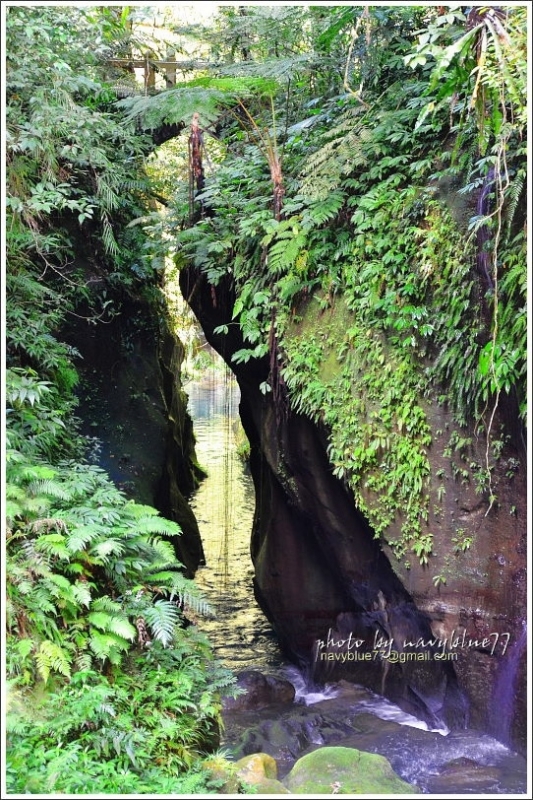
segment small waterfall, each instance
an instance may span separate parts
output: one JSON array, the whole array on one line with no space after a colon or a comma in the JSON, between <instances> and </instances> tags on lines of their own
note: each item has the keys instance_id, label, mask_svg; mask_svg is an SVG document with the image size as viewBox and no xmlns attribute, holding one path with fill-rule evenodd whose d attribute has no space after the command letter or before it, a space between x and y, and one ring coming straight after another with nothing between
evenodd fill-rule
<instances>
[{"instance_id":1,"label":"small waterfall","mask_svg":"<svg viewBox=\"0 0 533 800\"><path fill-rule=\"evenodd\" d=\"M526 647L527 639L527 628L524 621L521 634L510 646L505 656L502 657L494 686L492 698L492 706L494 713L492 732L503 743L509 745L511 741L512 728L515 706L515 701L520 663Z\"/></svg>"},{"instance_id":2,"label":"small waterfall","mask_svg":"<svg viewBox=\"0 0 533 800\"><path fill-rule=\"evenodd\" d=\"M327 684L323 686L317 686L311 681L307 680L304 673L295 666L286 666L280 670L280 675L294 686L295 690L295 703L301 703L308 706L328 699L334 698L339 694L339 690L334 684Z\"/></svg>"},{"instance_id":3,"label":"small waterfall","mask_svg":"<svg viewBox=\"0 0 533 800\"><path fill-rule=\"evenodd\" d=\"M526 782L526 761L499 741L477 731L430 731L425 723L408 714L384 698L366 689L342 682L321 686L312 681L310 668L288 665L281 655L274 633L255 601L252 584L253 570L249 550L255 500L253 482L237 455L232 429L238 413L239 389L230 374L207 367L199 379L187 385L190 412L194 422L198 460L209 473L195 494L192 504L197 516L206 554L206 565L198 570L196 579L215 612L214 619L198 619L198 627L209 635L218 657L236 672L253 669L289 680L296 688L295 704L258 709L252 720L249 711L225 712L224 748L236 748L239 755L244 755L243 742L256 751L272 752L283 776L308 747L319 745L349 746L386 756L399 776L437 796L453 794L524 794ZM500 722L499 709L510 708L505 727L510 732L513 700L526 638L525 631L508 650L499 680L502 690L494 710Z\"/></svg>"}]
</instances>

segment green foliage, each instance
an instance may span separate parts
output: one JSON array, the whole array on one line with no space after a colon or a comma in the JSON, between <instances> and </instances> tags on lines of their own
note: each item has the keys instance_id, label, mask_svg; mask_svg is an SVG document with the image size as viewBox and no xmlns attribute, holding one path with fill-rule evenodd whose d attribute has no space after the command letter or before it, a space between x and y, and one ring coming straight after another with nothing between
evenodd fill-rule
<instances>
[{"instance_id":1,"label":"green foliage","mask_svg":"<svg viewBox=\"0 0 533 800\"><path fill-rule=\"evenodd\" d=\"M60 329L72 314L94 322L107 319L114 310L105 289L120 277L123 290L132 286L139 242L132 231L121 232L128 220L138 215L147 187L141 171L145 141L136 129L110 113L114 94L105 80L102 62L109 57L112 40L127 39L127 25L104 9L48 7L44 9L10 7L6 27L7 68L6 73L6 239L7 261L6 280L7 366L29 370L28 374L53 383L53 402L60 418L72 413L72 389L78 379L72 362L79 354L61 341ZM60 446L72 452L76 445L65 436L45 443L47 457L55 457ZM84 240L84 255L72 253L77 242Z\"/></svg>"},{"instance_id":2,"label":"green foliage","mask_svg":"<svg viewBox=\"0 0 533 800\"><path fill-rule=\"evenodd\" d=\"M195 264L214 285L229 275L238 293L231 320L219 327L219 334L238 322L248 346L234 355L235 362L264 357L274 329L292 407L325 424L330 434L329 454L335 474L347 482L377 535L385 537L400 558L412 552L426 565L433 540L428 527L432 483L427 450L433 443L426 415L426 398L435 395L452 410L458 425L474 425L492 434L492 419L501 395L518 398L522 420L525 413L526 342L524 221L525 49L524 9L470 9L468 21L460 9L441 14L437 9L300 9L306 20L296 52L298 100L282 80L272 103L279 112L274 132L267 104L254 104L255 138L232 124L223 129L226 157L208 177L200 199L205 216L193 227L177 234L180 257ZM251 14L222 13L220 34L233 40L231 75L271 76L270 66L253 60L254 38L242 39L259 21ZM282 219L276 220L266 202L270 189L260 130L276 136L285 187ZM473 478L493 502L490 457ZM344 93L325 76L334 63L344 78ZM480 254L489 258L489 283L475 266ZM343 326L334 334L327 309L343 318ZM475 208L482 189L489 198L487 207Z\"/></svg>"},{"instance_id":3,"label":"green foliage","mask_svg":"<svg viewBox=\"0 0 533 800\"><path fill-rule=\"evenodd\" d=\"M214 661L209 645L189 624L195 614L211 612L192 582L184 577L173 543L180 526L160 517L155 509L126 500L100 469L83 463L83 444L75 417L78 351L64 343L66 322L73 317L98 325L119 311L122 296L149 297L158 314L160 257L137 223L150 210L150 186L142 169L149 141L117 105L108 58L130 53L129 8L10 7L7 14L6 135L6 301L6 405L7 417L6 486L6 669L12 699L7 748L9 791L25 793L200 793L214 789L201 764L202 754L217 747L221 694L232 691L234 677Z\"/></svg>"},{"instance_id":4,"label":"green foliage","mask_svg":"<svg viewBox=\"0 0 533 800\"><path fill-rule=\"evenodd\" d=\"M283 373L294 408L325 424L330 432L328 451L334 474L345 481L353 491L358 508L367 516L376 536L385 536L400 559L412 550L423 563L427 562L429 540L424 539L422 525L428 517L428 493L430 473L427 450L431 442L430 430L419 400L420 387L408 353L395 355L378 333L368 336L368 330L358 321L354 323L345 304L337 299L330 311L322 312L317 308L307 310L302 323L289 327L283 340L286 362ZM317 339L315 333L318 320L323 334Z\"/></svg>"},{"instance_id":5,"label":"green foliage","mask_svg":"<svg viewBox=\"0 0 533 800\"><path fill-rule=\"evenodd\" d=\"M220 706L217 692L230 692L234 678L211 662L207 643L194 630L181 633L179 648L164 649L156 641L150 649L131 658L126 672L118 671L108 677L87 668L75 673L67 687L49 694L29 707L20 693L12 691L7 721L8 737L6 778L9 793L89 793L180 794L214 792L208 771L202 769L201 756L217 747Z\"/></svg>"},{"instance_id":6,"label":"green foliage","mask_svg":"<svg viewBox=\"0 0 533 800\"><path fill-rule=\"evenodd\" d=\"M181 533L177 524L161 518L153 508L127 501L99 468L72 463L50 466L9 450L6 477L8 531L6 551L7 617L6 666L13 699L9 721L7 782L13 792L123 792L126 785L133 792L212 791L208 774L201 769L200 756L216 747L220 720L220 696L234 691L234 676L214 661L209 644L194 628L185 628L188 611L210 613L192 581L183 577L169 538ZM40 680L49 691L37 706L25 700Z\"/></svg>"},{"instance_id":7,"label":"green foliage","mask_svg":"<svg viewBox=\"0 0 533 800\"><path fill-rule=\"evenodd\" d=\"M7 487L9 537L7 547L8 635L28 640L23 681L27 683L38 675L46 682L52 671L69 677L75 665L119 664L133 642L158 641L165 646L172 645L183 621L183 608L209 613L194 584L183 576L168 537L179 535L178 525L158 516L154 509L127 501L98 468L69 463L52 468L45 464L32 461L11 450L8 454ZM148 632L141 634L139 619Z\"/></svg>"}]
</instances>

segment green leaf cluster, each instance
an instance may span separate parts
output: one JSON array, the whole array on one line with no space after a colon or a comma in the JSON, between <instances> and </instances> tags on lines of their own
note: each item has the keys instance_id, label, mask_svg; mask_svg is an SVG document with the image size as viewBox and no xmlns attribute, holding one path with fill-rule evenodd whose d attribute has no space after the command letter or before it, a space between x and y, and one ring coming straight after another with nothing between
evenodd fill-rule
<instances>
[{"instance_id":1,"label":"green leaf cluster","mask_svg":"<svg viewBox=\"0 0 533 800\"><path fill-rule=\"evenodd\" d=\"M524 9L471 9L467 12L392 8L308 9L296 52L307 54L307 63L298 59L298 98L282 81L270 107L255 101L245 123L224 126L225 158L207 178L201 197L203 218L176 236L181 258L192 262L215 285L224 277L232 282L237 296L232 318L218 332L237 322L249 347L234 355L236 362L265 357L274 329L292 407L325 424L330 436L329 452L334 473L347 482L377 535L383 535L401 557L412 552L425 564L431 549L431 533L427 530L432 482L427 454L432 441L426 414L427 397L437 397L452 410L458 424L484 429L490 438L494 411L503 397L523 421L526 413L525 166L525 65ZM254 30L251 18L228 14L226 32L234 37L232 75L273 74L248 52L243 27ZM269 170L262 140L246 127L252 114L256 127L277 141L284 188L282 219L273 219ZM334 62L344 76L342 89L328 74ZM485 488L489 493L492 465L487 457ZM337 313L343 320L342 331L328 320ZM482 191L488 199L480 214L477 204ZM488 265L488 278L479 266L482 257Z\"/></svg>"},{"instance_id":2,"label":"green leaf cluster","mask_svg":"<svg viewBox=\"0 0 533 800\"><path fill-rule=\"evenodd\" d=\"M13 657L8 668L10 675L29 685L39 676L45 683L53 671L70 678L73 669L119 664L133 643L161 642L166 648L173 644L183 624L185 609L206 613L210 611L199 595L194 583L183 576L170 540L181 532L177 524L161 518L154 509L127 501L99 468L70 462L53 467L25 457L16 451L9 451L6 475L9 529L7 546L8 648ZM142 635L139 620L143 621L146 632ZM24 651L23 663L19 658L21 645Z\"/></svg>"},{"instance_id":3,"label":"green leaf cluster","mask_svg":"<svg viewBox=\"0 0 533 800\"><path fill-rule=\"evenodd\" d=\"M84 794L88 793L179 794L212 793L217 789L202 762L207 750L217 746L220 705L214 692L229 691L232 681L227 671L217 671L209 660L209 646L193 629L182 634L179 647L165 649L156 641L151 649L131 657L127 669L106 677L87 667L73 675L68 686L36 699L29 711L21 694L11 688L7 718L8 740L6 782L9 793Z\"/></svg>"}]
</instances>

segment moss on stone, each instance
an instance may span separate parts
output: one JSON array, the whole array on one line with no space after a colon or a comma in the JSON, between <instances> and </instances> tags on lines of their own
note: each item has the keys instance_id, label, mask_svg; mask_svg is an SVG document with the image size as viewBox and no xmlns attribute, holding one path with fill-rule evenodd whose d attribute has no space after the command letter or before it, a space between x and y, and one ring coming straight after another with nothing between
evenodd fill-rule
<instances>
[{"instance_id":1,"label":"moss on stone","mask_svg":"<svg viewBox=\"0 0 533 800\"><path fill-rule=\"evenodd\" d=\"M418 793L418 789L400 779L394 772L386 757L344 747L324 747L306 755L298 760L284 782L291 793L304 794L311 796L318 794L382 794L386 795Z\"/></svg>"},{"instance_id":2,"label":"moss on stone","mask_svg":"<svg viewBox=\"0 0 533 800\"><path fill-rule=\"evenodd\" d=\"M236 762L236 766L238 774L249 783L254 783L258 779L277 779L277 765L275 759L271 756L265 753L257 753L245 756Z\"/></svg>"}]
</instances>

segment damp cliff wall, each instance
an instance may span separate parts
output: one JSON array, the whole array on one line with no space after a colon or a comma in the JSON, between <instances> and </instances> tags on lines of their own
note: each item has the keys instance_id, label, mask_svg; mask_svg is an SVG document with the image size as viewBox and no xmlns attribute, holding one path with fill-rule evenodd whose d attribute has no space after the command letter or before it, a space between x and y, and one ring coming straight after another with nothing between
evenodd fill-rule
<instances>
[{"instance_id":1,"label":"damp cliff wall","mask_svg":"<svg viewBox=\"0 0 533 800\"><path fill-rule=\"evenodd\" d=\"M499 502L492 508L486 492L479 494L474 481L464 471L483 460L487 443L478 431L457 429L450 415L431 396L423 401L432 435L429 451L433 516L425 522L433 535L433 553L426 563L399 561L383 538L377 539L345 483L334 476L327 452L328 428L288 409L281 415L270 393L262 394L259 385L269 377L268 359L234 365L230 356L244 345L234 325L225 336L214 333L214 329L231 321L234 298L231 283L223 281L214 289L192 267L182 271L181 286L210 342L234 369L241 391L241 418L251 445L251 468L256 488L257 504L251 543L257 599L275 628L285 651L295 660L313 670L316 677L330 681L342 677L371 687L434 725L443 719L450 726L486 729L520 747L525 743L525 682L524 611L526 607L525 538L526 500L525 457L519 441L505 440L491 481ZM415 652L413 660L384 658L386 651L375 644L380 639L396 652ZM324 320L305 323L305 310L299 336L318 336ZM502 678L513 698L505 707L499 694ZM357 660L348 652L371 653ZM458 451L451 444L460 437L462 445ZM333 655L316 658L318 649ZM494 719L500 719L499 730L494 730ZM335 316L335 307L324 313ZM439 657L445 651L454 657Z\"/></svg>"},{"instance_id":2,"label":"damp cliff wall","mask_svg":"<svg viewBox=\"0 0 533 800\"><path fill-rule=\"evenodd\" d=\"M165 516L179 523L183 534L174 541L178 558L191 576L203 560L203 551L197 522L187 500L203 474L196 461L192 423L187 410L187 399L181 384L181 366L184 356L183 344L170 331L150 304L142 299L116 298L117 314L109 321L89 324L81 319L67 331L68 341L82 354L78 366L81 379L77 414L82 422L82 432L93 441L93 457L127 495L155 507Z\"/></svg>"}]
</instances>

